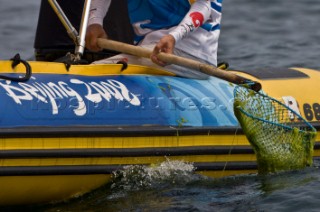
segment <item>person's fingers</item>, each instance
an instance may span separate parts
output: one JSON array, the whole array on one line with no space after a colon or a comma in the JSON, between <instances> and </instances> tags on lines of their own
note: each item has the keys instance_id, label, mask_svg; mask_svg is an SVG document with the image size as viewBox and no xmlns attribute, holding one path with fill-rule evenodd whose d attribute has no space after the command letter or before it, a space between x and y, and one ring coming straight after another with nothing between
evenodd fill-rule
<instances>
[{"instance_id":1,"label":"person's fingers","mask_svg":"<svg viewBox=\"0 0 320 212\"><path fill-rule=\"evenodd\" d=\"M152 54L152 55L156 55L161 52L161 50L162 46L161 46L160 42L158 43L157 44L154 48Z\"/></svg>"},{"instance_id":2,"label":"person's fingers","mask_svg":"<svg viewBox=\"0 0 320 212\"><path fill-rule=\"evenodd\" d=\"M85 36L86 48L88 49L95 52L100 51L102 51L102 48L99 47L97 41L98 38L107 38L107 35L102 27L103 26L101 26L97 24L92 24L94 25L90 25L87 29L86 38Z\"/></svg>"},{"instance_id":3,"label":"person's fingers","mask_svg":"<svg viewBox=\"0 0 320 212\"><path fill-rule=\"evenodd\" d=\"M101 47L100 49L99 46L97 44L97 37L93 37L91 40L90 47L91 45L92 50L98 52L96 51L101 51Z\"/></svg>"},{"instance_id":4,"label":"person's fingers","mask_svg":"<svg viewBox=\"0 0 320 212\"><path fill-rule=\"evenodd\" d=\"M104 32L106 31L102 31L100 35L97 37L96 36L95 42L95 46L98 51L102 51L104 49L100 47L97 42L97 39L100 38L108 39L108 37L106 33Z\"/></svg>"},{"instance_id":5,"label":"person's fingers","mask_svg":"<svg viewBox=\"0 0 320 212\"><path fill-rule=\"evenodd\" d=\"M166 65L166 63L160 60L157 55L161 52L162 52L163 46L162 48L162 44L160 41L154 48L152 54L151 53L151 58L152 62L156 63L157 65L164 66Z\"/></svg>"},{"instance_id":6,"label":"person's fingers","mask_svg":"<svg viewBox=\"0 0 320 212\"><path fill-rule=\"evenodd\" d=\"M97 38L94 36L88 36L86 40L86 48L90 50L95 52L100 51L100 50L97 45Z\"/></svg>"},{"instance_id":7,"label":"person's fingers","mask_svg":"<svg viewBox=\"0 0 320 212\"><path fill-rule=\"evenodd\" d=\"M173 52L175 44L175 40L173 36L171 35L167 35L163 37L162 37L159 42L155 46L151 56L151 60L155 63L162 66L169 65L163 61L160 60L157 55L161 52L163 52L169 54L173 54Z\"/></svg>"},{"instance_id":8,"label":"person's fingers","mask_svg":"<svg viewBox=\"0 0 320 212\"><path fill-rule=\"evenodd\" d=\"M161 66L165 66L168 64L160 60L157 56L158 55L151 55L151 58L152 62L156 63L156 64Z\"/></svg>"},{"instance_id":9,"label":"person's fingers","mask_svg":"<svg viewBox=\"0 0 320 212\"><path fill-rule=\"evenodd\" d=\"M166 63L160 60L157 56L160 52L164 52L164 47L165 43L164 43L160 40L154 48L152 53L151 56L151 60L158 65L163 66L167 65Z\"/></svg>"}]
</instances>

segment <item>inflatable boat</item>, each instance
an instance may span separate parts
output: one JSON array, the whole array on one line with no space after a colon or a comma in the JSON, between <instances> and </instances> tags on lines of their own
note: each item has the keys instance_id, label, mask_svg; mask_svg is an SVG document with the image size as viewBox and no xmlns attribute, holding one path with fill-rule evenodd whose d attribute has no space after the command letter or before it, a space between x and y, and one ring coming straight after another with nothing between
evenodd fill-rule
<instances>
[{"instance_id":1,"label":"inflatable boat","mask_svg":"<svg viewBox=\"0 0 320 212\"><path fill-rule=\"evenodd\" d=\"M197 173L214 177L257 172L256 157L233 112L233 92L235 85L226 81L213 77L204 80L180 77L166 71L143 66L118 64L106 65L72 65L68 68L62 63L36 62L32 61L13 65L13 61L0 61L0 128L0 205L5 205L39 203L66 200L81 195L108 183L113 172L127 165L143 165L158 164L166 160L179 160L192 163ZM250 71L227 71L261 83L263 90L269 95L286 104L307 120L319 131L320 125L320 98L317 91L320 90L320 71L302 68L291 68L287 69L266 69ZM318 134L314 148L314 157L320 157L319 145L320 139ZM25 69L32 69L29 80L24 80Z\"/></svg>"}]
</instances>

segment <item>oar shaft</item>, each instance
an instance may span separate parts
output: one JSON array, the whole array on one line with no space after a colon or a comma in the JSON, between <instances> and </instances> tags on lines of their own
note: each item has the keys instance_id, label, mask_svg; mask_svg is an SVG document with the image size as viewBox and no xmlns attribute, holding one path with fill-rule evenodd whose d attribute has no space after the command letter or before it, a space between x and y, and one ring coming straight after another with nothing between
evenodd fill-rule
<instances>
[{"instance_id":1,"label":"oar shaft","mask_svg":"<svg viewBox=\"0 0 320 212\"><path fill-rule=\"evenodd\" d=\"M164 53L160 53L156 56L161 60L169 64L173 64L185 67L192 69L197 70L208 75L217 77L236 84L247 84L250 80L230 72L224 71L217 68L213 66L206 64L187 58L181 57L171 54ZM141 57L150 58L151 54L152 54L152 50L147 49L140 46L136 46L112 40L99 38L98 43L99 47L110 50L112 50ZM255 85L251 89L258 91L261 89L261 85L255 81Z\"/></svg>"},{"instance_id":2,"label":"oar shaft","mask_svg":"<svg viewBox=\"0 0 320 212\"><path fill-rule=\"evenodd\" d=\"M146 58L150 58L150 56L152 52L151 50L144 48L140 46L136 46L120 42L107 39L99 38L98 39L98 44L100 48L102 48L115 51L133 55Z\"/></svg>"}]
</instances>

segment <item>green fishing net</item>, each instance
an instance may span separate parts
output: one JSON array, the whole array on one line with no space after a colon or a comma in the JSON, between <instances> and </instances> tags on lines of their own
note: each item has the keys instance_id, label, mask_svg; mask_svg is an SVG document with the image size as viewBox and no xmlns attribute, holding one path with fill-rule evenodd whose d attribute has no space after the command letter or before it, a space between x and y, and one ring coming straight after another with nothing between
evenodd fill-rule
<instances>
[{"instance_id":1,"label":"green fishing net","mask_svg":"<svg viewBox=\"0 0 320 212\"><path fill-rule=\"evenodd\" d=\"M312 164L313 160L313 150L316 133L315 128L299 115L284 104L277 100L272 98L261 92L256 92L246 87L241 86L237 86L234 91L234 112L240 124L256 155L259 174L273 173L275 172L301 169Z\"/></svg>"}]
</instances>

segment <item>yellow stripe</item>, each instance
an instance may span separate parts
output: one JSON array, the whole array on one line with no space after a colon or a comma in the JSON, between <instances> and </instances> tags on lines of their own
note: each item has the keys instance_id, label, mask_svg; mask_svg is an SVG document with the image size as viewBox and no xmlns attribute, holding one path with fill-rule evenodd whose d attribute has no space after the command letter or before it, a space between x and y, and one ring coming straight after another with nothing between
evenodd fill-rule
<instances>
[{"instance_id":1,"label":"yellow stripe","mask_svg":"<svg viewBox=\"0 0 320 212\"><path fill-rule=\"evenodd\" d=\"M249 143L244 135L196 135L192 136L165 136L143 137L85 137L51 138L0 138L0 150L7 150L40 149L66 149L70 148L74 149L97 148L141 148L164 147L177 147L200 146L230 146L245 145L249 146Z\"/></svg>"},{"instance_id":2,"label":"yellow stripe","mask_svg":"<svg viewBox=\"0 0 320 212\"><path fill-rule=\"evenodd\" d=\"M158 75L175 76L175 75L167 71L154 68L150 67L135 65L129 65L128 68L121 72L122 64L101 64L79 65L72 65L68 71L65 66L65 65L61 63L47 62L42 62L30 61L29 63L32 69L32 73L55 74L65 74L69 75L71 74L89 76L115 75L139 75L143 74ZM24 65L20 64L14 69L11 68L12 61L0 61L0 73L25 73L25 69Z\"/></svg>"}]
</instances>

